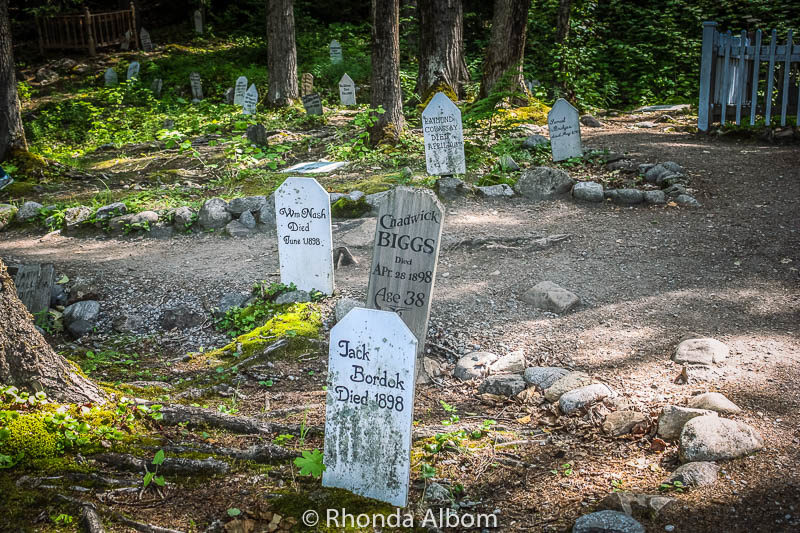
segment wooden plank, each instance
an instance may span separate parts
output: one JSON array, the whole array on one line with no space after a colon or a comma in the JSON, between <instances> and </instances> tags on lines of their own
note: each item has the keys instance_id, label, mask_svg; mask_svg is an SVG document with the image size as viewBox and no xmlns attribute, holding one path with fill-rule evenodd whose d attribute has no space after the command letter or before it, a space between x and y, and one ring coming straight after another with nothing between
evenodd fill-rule
<instances>
[{"instance_id":1,"label":"wooden plank","mask_svg":"<svg viewBox=\"0 0 800 533\"><path fill-rule=\"evenodd\" d=\"M775 55L777 32L774 28L771 33L771 39L768 56L769 56L769 65L767 75L767 83L765 109L765 125L769 126L771 122L772 100L772 95L774 79Z\"/></svg>"},{"instance_id":2,"label":"wooden plank","mask_svg":"<svg viewBox=\"0 0 800 533\"><path fill-rule=\"evenodd\" d=\"M716 22L704 22L703 27L703 37L701 55L700 88L699 104L698 109L698 129L701 131L708 131L710 119L711 97L711 88L712 68L714 59L713 54L713 47L714 35L716 32Z\"/></svg>"},{"instance_id":3,"label":"wooden plank","mask_svg":"<svg viewBox=\"0 0 800 533\"><path fill-rule=\"evenodd\" d=\"M788 31L787 38L786 52L784 64L784 77L782 95L781 118L780 124L782 127L786 125L786 121L789 99L789 84L791 61L791 55L793 32L790 28Z\"/></svg>"},{"instance_id":4,"label":"wooden plank","mask_svg":"<svg viewBox=\"0 0 800 533\"><path fill-rule=\"evenodd\" d=\"M722 97L721 102L722 108L721 113L720 124L725 126L726 122L727 108L729 103L730 95L731 78L732 78L729 65L730 61L730 52L732 44L732 38L726 35L723 65L723 70Z\"/></svg>"},{"instance_id":5,"label":"wooden plank","mask_svg":"<svg viewBox=\"0 0 800 533\"><path fill-rule=\"evenodd\" d=\"M724 58L720 56L724 54L724 49L725 35L717 33L715 37L716 45L714 77L714 91L713 104L715 105L721 103L721 87L723 84L722 75Z\"/></svg>"},{"instance_id":6,"label":"wooden plank","mask_svg":"<svg viewBox=\"0 0 800 533\"><path fill-rule=\"evenodd\" d=\"M756 107L760 68L760 59L761 41L762 33L760 29L756 31L755 38L755 43L753 55L753 66L752 85L750 107L750 124L751 126L755 124Z\"/></svg>"},{"instance_id":7,"label":"wooden plank","mask_svg":"<svg viewBox=\"0 0 800 533\"><path fill-rule=\"evenodd\" d=\"M52 264L34 264L32 265L22 265L18 267L18 271L14 277L14 283L17 289L18 296L31 314L35 315L40 312L45 311L49 308L51 293L54 280L54 268Z\"/></svg>"},{"instance_id":8,"label":"wooden plank","mask_svg":"<svg viewBox=\"0 0 800 533\"><path fill-rule=\"evenodd\" d=\"M745 54L744 49L746 45L747 34L745 30L742 30L741 33L739 47L739 58L737 75L736 94L736 124L741 125L741 112L743 96L746 89L745 84Z\"/></svg>"}]
</instances>

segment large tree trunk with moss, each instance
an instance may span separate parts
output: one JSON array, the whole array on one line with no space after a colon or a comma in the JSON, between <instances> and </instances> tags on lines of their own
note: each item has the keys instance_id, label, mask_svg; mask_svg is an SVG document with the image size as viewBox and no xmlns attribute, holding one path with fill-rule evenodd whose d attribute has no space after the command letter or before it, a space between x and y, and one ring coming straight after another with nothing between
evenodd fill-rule
<instances>
[{"instance_id":1,"label":"large tree trunk with moss","mask_svg":"<svg viewBox=\"0 0 800 533\"><path fill-rule=\"evenodd\" d=\"M396 141L404 127L404 118L402 110L402 94L399 75L399 0L372 0L372 59L371 104L373 108L383 107L384 112L377 115L377 122L369 131L371 144L375 145L383 141Z\"/></svg>"},{"instance_id":2,"label":"large tree trunk with moss","mask_svg":"<svg viewBox=\"0 0 800 533\"><path fill-rule=\"evenodd\" d=\"M424 100L432 86L440 82L449 85L459 96L463 97L462 82L470 80L463 54L463 13L462 0L419 0L418 5L420 32L419 59L419 68L416 91Z\"/></svg>"},{"instance_id":3,"label":"large tree trunk with moss","mask_svg":"<svg viewBox=\"0 0 800 533\"><path fill-rule=\"evenodd\" d=\"M33 318L17 296L16 288L1 258L0 260L0 340L0 383L36 391L44 390L50 398L65 402L77 403L92 402L104 402L104 396L94 383L87 378L62 357L57 355L34 326Z\"/></svg>"},{"instance_id":4,"label":"large tree trunk with moss","mask_svg":"<svg viewBox=\"0 0 800 533\"><path fill-rule=\"evenodd\" d=\"M6 158L13 149L27 150L27 146L20 113L20 104L17 92L14 64L13 50L8 11L8 0L0 0L0 163Z\"/></svg>"},{"instance_id":5,"label":"large tree trunk with moss","mask_svg":"<svg viewBox=\"0 0 800 533\"><path fill-rule=\"evenodd\" d=\"M298 98L297 57L295 41L295 28L293 8L293 0L267 0L267 39L268 43L267 60L269 83L267 98L268 104L275 107L285 107L290 105Z\"/></svg>"},{"instance_id":6,"label":"large tree trunk with moss","mask_svg":"<svg viewBox=\"0 0 800 533\"><path fill-rule=\"evenodd\" d=\"M528 11L532 0L495 0L490 40L485 62L479 97L483 98L489 95L499 81L505 77L506 85L503 90L519 90L525 93L525 87L522 73Z\"/></svg>"}]
</instances>

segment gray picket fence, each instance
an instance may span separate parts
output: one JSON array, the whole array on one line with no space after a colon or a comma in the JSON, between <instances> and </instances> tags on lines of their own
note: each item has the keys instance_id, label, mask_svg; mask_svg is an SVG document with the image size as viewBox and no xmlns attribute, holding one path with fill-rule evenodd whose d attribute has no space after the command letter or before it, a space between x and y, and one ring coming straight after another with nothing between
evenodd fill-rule
<instances>
[{"instance_id":1,"label":"gray picket fence","mask_svg":"<svg viewBox=\"0 0 800 533\"><path fill-rule=\"evenodd\" d=\"M776 30L772 30L768 46L764 41L761 30L749 33L743 30L739 35L717 32L717 22L704 22L701 58L698 127L699 131L707 131L716 118L723 125L733 118L738 126L742 121L742 115L749 113L749 125L755 125L757 115L763 117L768 126L780 111L780 125L785 126L789 115L796 114L797 124L800 124L800 82L800 45L793 45L793 31L789 30L785 44L778 44Z\"/></svg>"}]
</instances>

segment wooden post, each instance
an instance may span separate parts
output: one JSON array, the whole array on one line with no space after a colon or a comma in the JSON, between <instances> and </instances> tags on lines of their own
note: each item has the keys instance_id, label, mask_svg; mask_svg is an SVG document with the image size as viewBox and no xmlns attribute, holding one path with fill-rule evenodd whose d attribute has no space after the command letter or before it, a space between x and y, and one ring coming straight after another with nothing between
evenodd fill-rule
<instances>
[{"instance_id":1,"label":"wooden post","mask_svg":"<svg viewBox=\"0 0 800 533\"><path fill-rule=\"evenodd\" d=\"M133 1L130 2L131 22L131 30L133 42L133 48L141 49L138 30L137 29L136 16L136 12L135 5Z\"/></svg>"},{"instance_id":2,"label":"wooden post","mask_svg":"<svg viewBox=\"0 0 800 533\"><path fill-rule=\"evenodd\" d=\"M730 67L730 56L732 44L732 38L730 35L726 35L724 50L724 58L722 79L721 110L720 124L725 126L727 110L730 99L730 91L732 75Z\"/></svg>"},{"instance_id":3,"label":"wooden post","mask_svg":"<svg viewBox=\"0 0 800 533\"><path fill-rule=\"evenodd\" d=\"M782 92L781 119L780 125L782 127L786 126L786 122L789 99L790 92L789 89L789 84L791 60L791 54L793 46L793 29L788 30L784 68L784 78Z\"/></svg>"},{"instance_id":4,"label":"wooden post","mask_svg":"<svg viewBox=\"0 0 800 533\"><path fill-rule=\"evenodd\" d=\"M771 121L772 100L773 96L772 93L773 89L775 60L776 46L777 32L774 28L771 33L771 39L769 51L769 62L767 78L767 84L765 108L765 125L769 128Z\"/></svg>"},{"instance_id":5,"label":"wooden post","mask_svg":"<svg viewBox=\"0 0 800 533\"><path fill-rule=\"evenodd\" d=\"M739 59L736 84L736 124L741 125L741 113L743 98L746 88L745 61L745 57L747 37L745 29L741 33L739 47Z\"/></svg>"},{"instance_id":6,"label":"wooden post","mask_svg":"<svg viewBox=\"0 0 800 533\"><path fill-rule=\"evenodd\" d=\"M96 45L93 26L91 13L88 7L84 7L84 12L86 28L87 36L87 41L89 53L92 57L96 55Z\"/></svg>"},{"instance_id":7,"label":"wooden post","mask_svg":"<svg viewBox=\"0 0 800 533\"><path fill-rule=\"evenodd\" d=\"M752 88L750 106L751 104L750 115L750 124L751 126L755 124L755 119L757 103L757 97L760 69L760 57L761 39L762 33L760 29L756 31L753 62Z\"/></svg>"},{"instance_id":8,"label":"wooden post","mask_svg":"<svg viewBox=\"0 0 800 533\"><path fill-rule=\"evenodd\" d=\"M38 38L40 53L42 55L44 55L44 36L43 31L42 22L41 18L37 15L35 19L38 32Z\"/></svg>"},{"instance_id":9,"label":"wooden post","mask_svg":"<svg viewBox=\"0 0 800 533\"><path fill-rule=\"evenodd\" d=\"M717 23L708 21L703 23L703 37L701 55L700 88L698 115L698 129L704 132L708 131L710 119L710 101L711 83L712 65L714 60L713 51L714 39Z\"/></svg>"}]
</instances>

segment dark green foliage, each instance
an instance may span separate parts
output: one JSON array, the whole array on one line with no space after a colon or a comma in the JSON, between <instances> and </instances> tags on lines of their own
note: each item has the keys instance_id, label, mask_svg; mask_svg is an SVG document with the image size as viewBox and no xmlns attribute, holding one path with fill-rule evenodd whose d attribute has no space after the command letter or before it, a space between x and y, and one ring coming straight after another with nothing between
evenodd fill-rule
<instances>
[{"instance_id":1,"label":"dark green foliage","mask_svg":"<svg viewBox=\"0 0 800 533\"><path fill-rule=\"evenodd\" d=\"M357 218L362 216L371 210L371 206L366 201L366 197L362 197L355 201L351 200L350 198L344 197L336 201L331 207L332 216L336 218Z\"/></svg>"}]
</instances>

